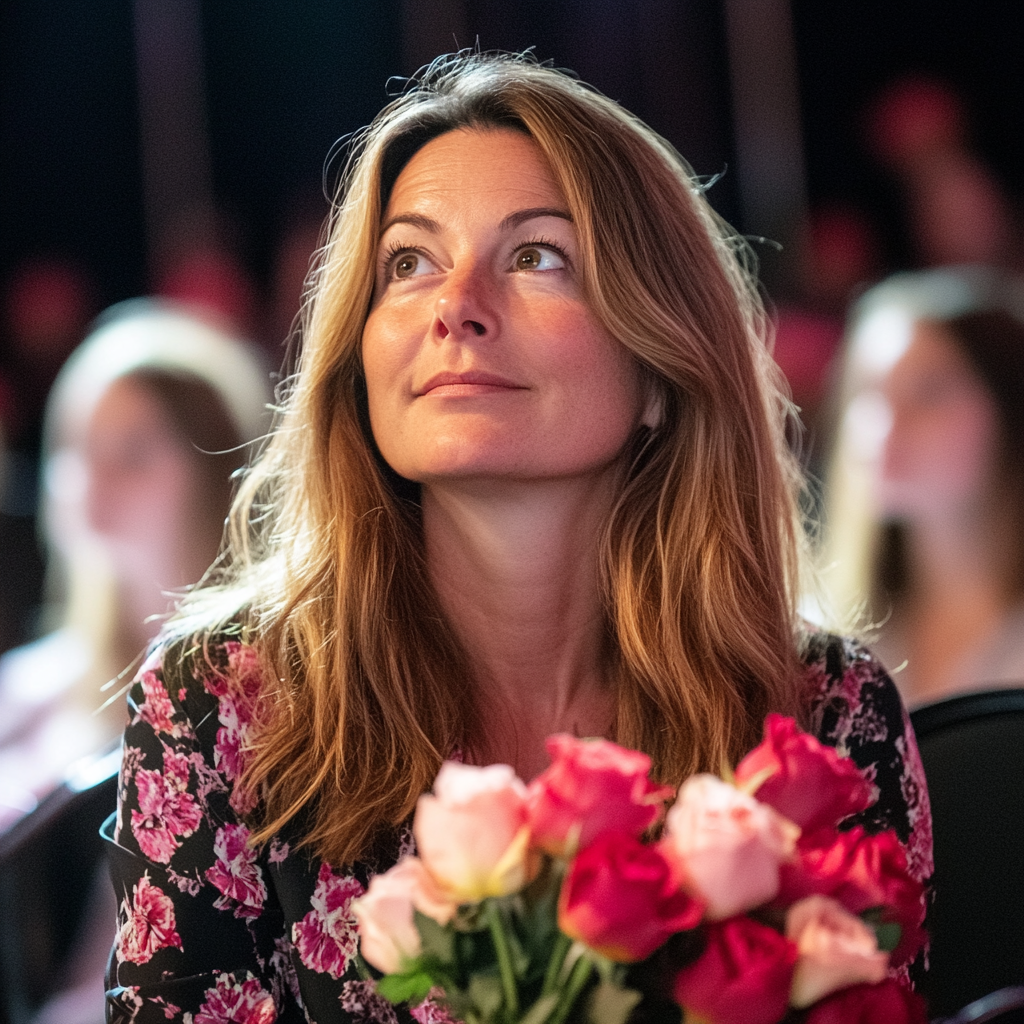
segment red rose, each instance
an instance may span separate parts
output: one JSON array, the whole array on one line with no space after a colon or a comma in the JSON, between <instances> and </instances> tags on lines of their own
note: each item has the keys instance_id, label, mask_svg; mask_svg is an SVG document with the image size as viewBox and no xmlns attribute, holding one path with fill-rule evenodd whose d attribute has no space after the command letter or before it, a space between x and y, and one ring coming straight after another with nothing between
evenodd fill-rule
<instances>
[{"instance_id":1,"label":"red rose","mask_svg":"<svg viewBox=\"0 0 1024 1024\"><path fill-rule=\"evenodd\" d=\"M916 993L894 980L890 979L876 985L859 985L839 991L811 1007L805 1019L805 1024L914 1024L926 1024L927 1019L924 1001Z\"/></svg>"},{"instance_id":2,"label":"red rose","mask_svg":"<svg viewBox=\"0 0 1024 1024\"><path fill-rule=\"evenodd\" d=\"M581 942L602 955L617 962L633 962L646 958L674 934L697 926L703 913L703 905L681 889L670 863L657 848L644 845L632 836L621 832L607 832L574 857L562 886L558 911L558 925L566 935Z\"/></svg>"},{"instance_id":3,"label":"red rose","mask_svg":"<svg viewBox=\"0 0 1024 1024\"><path fill-rule=\"evenodd\" d=\"M673 790L655 784L647 777L652 763L648 756L604 740L580 740L566 734L558 734L547 738L546 745L553 764L529 786L528 811L533 843L555 856L564 856L571 841L581 850L606 831L625 832L638 837L659 818L665 801L673 796Z\"/></svg>"},{"instance_id":4,"label":"red rose","mask_svg":"<svg viewBox=\"0 0 1024 1024\"><path fill-rule=\"evenodd\" d=\"M710 1024L776 1024L786 1015L794 969L798 954L796 946L775 930L742 916L711 925L708 930L708 943L701 956L677 974L673 990L675 1000L690 1014Z\"/></svg>"},{"instance_id":5,"label":"red rose","mask_svg":"<svg viewBox=\"0 0 1024 1024\"><path fill-rule=\"evenodd\" d=\"M854 762L800 730L793 719L773 713L767 716L764 725L764 740L741 761L736 770L735 785L747 790L807 832L833 827L844 818L868 807L874 801L872 788Z\"/></svg>"},{"instance_id":6,"label":"red rose","mask_svg":"<svg viewBox=\"0 0 1024 1024\"><path fill-rule=\"evenodd\" d=\"M797 858L791 863L781 866L778 902L786 906L813 893L830 896L855 915L874 907L885 907L883 919L898 923L902 930L900 941L891 958L893 966L908 962L916 953L925 938L921 927L925 915L924 886L909 874L905 853L893 831L868 836L860 825L848 831L839 833L823 832L800 839L797 848Z\"/></svg>"}]
</instances>

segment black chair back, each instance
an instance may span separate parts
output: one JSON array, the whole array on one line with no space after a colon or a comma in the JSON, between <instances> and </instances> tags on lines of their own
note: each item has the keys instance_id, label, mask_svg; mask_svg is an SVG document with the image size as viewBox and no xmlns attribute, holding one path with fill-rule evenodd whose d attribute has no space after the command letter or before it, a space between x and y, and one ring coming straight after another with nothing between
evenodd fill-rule
<instances>
[{"instance_id":1,"label":"black chair back","mask_svg":"<svg viewBox=\"0 0 1024 1024\"><path fill-rule=\"evenodd\" d=\"M1024 985L1024 689L1004 689L960 696L917 709L911 716L925 769L932 806L935 855L934 900L927 925L932 938L928 972L920 986L933 1016L953 1016L971 1002L1006 986Z\"/></svg>"},{"instance_id":2,"label":"black chair back","mask_svg":"<svg viewBox=\"0 0 1024 1024\"><path fill-rule=\"evenodd\" d=\"M121 751L115 750L87 764L0 837L0 1024L26 1024L41 1005L63 986L64 968L73 949L96 878L107 853L98 829L116 805L116 783Z\"/></svg>"}]
</instances>

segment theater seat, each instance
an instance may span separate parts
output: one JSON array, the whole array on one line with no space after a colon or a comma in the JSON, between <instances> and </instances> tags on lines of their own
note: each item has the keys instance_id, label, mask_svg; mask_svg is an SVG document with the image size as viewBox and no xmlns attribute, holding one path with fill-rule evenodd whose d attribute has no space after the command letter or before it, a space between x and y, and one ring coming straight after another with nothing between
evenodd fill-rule
<instances>
[{"instance_id":1,"label":"theater seat","mask_svg":"<svg viewBox=\"0 0 1024 1024\"><path fill-rule=\"evenodd\" d=\"M64 782L33 811L0 836L0 1024L27 1024L47 1009L48 1002L79 983L78 973L94 974L94 962L101 964L112 942L115 929L114 909L95 905L114 901L105 869L105 844L99 835L99 827L115 806L120 749L77 765ZM90 916L102 912L107 923L100 936L94 935ZM102 1021L102 975L95 978L99 1014L95 1023ZM67 1022L72 1019L65 1011L60 1018ZM83 942L95 948L83 949Z\"/></svg>"},{"instance_id":2,"label":"theater seat","mask_svg":"<svg viewBox=\"0 0 1024 1024\"><path fill-rule=\"evenodd\" d=\"M931 937L930 968L920 985L933 1017L953 1017L968 1004L1004 987L1024 985L1024 689L1001 689L956 697L914 710L911 716L925 769L933 812L935 856L934 901L927 921Z\"/></svg>"}]
</instances>

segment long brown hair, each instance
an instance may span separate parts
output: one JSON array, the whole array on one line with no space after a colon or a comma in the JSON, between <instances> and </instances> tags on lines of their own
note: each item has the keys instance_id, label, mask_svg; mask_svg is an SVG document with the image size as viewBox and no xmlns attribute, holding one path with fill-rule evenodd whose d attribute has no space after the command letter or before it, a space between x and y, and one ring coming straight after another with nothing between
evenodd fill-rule
<instances>
[{"instance_id":1,"label":"long brown hair","mask_svg":"<svg viewBox=\"0 0 1024 1024\"><path fill-rule=\"evenodd\" d=\"M531 135L553 168L578 231L584 291L598 319L633 355L662 397L664 416L657 431L637 437L632 467L607 523L601 553L608 624L618 681L616 739L651 754L658 778L677 785L693 772L732 763L756 742L768 709L795 711L800 632L795 613L801 530L795 504L800 477L783 438L789 408L765 343L765 319L746 265L746 248L714 214L687 166L669 144L619 106L574 79L523 57L465 54L438 61L380 114L355 145L303 311L300 366L285 394L273 439L242 484L231 519L231 561L224 583L231 601L248 603L247 630L277 684L269 692L244 782L262 794L256 841L266 840L303 808L306 842L335 864L364 854L378 829L404 820L446 756L465 743L472 721L472 686L465 654L440 609L426 571L416 497L383 466L369 433L360 356L361 333L370 303L380 220L391 188L406 161L428 140L456 128L509 127Z\"/></svg>"}]
</instances>

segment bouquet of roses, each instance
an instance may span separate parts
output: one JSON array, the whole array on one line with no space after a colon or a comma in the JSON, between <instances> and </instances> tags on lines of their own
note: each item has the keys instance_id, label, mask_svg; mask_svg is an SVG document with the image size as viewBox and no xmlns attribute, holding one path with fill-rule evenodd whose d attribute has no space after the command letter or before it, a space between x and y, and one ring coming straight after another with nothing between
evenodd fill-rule
<instances>
[{"instance_id":1,"label":"bouquet of roses","mask_svg":"<svg viewBox=\"0 0 1024 1024\"><path fill-rule=\"evenodd\" d=\"M729 780L701 774L686 781L665 813L673 792L649 780L650 758L608 742L557 735L547 741L553 764L527 788L508 766L473 767L446 761L431 793L420 798L413 825L418 852L372 880L366 894L354 904L364 960L383 973L376 990L393 1002L430 1000L452 1018L472 1024L562 1024L566 1020L622 1024L642 999L670 999L682 1008L685 1021L706 1024L776 1024L784 1019L815 1024L916 1024L925 1020L922 1001L892 976L918 952L923 940L923 887L909 875L903 850L892 831L870 836L859 826L839 830L839 822L871 805L874 791L854 764L799 730L793 720L770 714L763 742L743 759Z\"/></svg>"}]
</instances>

